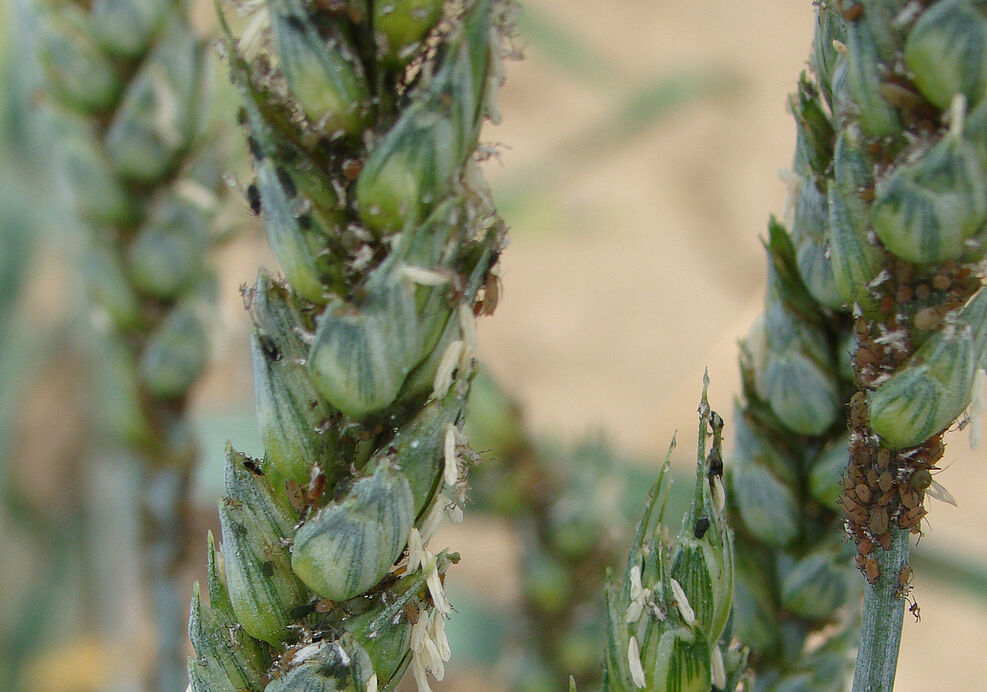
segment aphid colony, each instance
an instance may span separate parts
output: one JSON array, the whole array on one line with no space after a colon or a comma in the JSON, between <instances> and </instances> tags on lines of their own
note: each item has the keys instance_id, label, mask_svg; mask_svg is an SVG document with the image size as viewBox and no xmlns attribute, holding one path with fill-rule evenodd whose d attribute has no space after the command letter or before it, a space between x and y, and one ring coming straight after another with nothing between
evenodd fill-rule
<instances>
[{"instance_id":1,"label":"aphid colony","mask_svg":"<svg viewBox=\"0 0 987 692\"><path fill-rule=\"evenodd\" d=\"M919 274L911 263L896 259L892 271L883 273L871 287L883 322L858 317L854 328L857 346L852 361L858 386L863 388L851 397L848 420L850 429L850 461L842 481L844 493L839 502L845 514L847 530L857 543L856 565L872 584L880 577L878 563L873 554L875 548L889 549L894 528L921 534L921 522L927 513L924 504L925 496L938 486L931 477L944 453L943 433L939 432L917 446L893 450L882 444L881 438L870 429L867 392L883 383L905 363L931 331L939 327L949 312L963 305L980 286L980 281L967 265L945 262L932 273Z\"/></svg>"}]
</instances>

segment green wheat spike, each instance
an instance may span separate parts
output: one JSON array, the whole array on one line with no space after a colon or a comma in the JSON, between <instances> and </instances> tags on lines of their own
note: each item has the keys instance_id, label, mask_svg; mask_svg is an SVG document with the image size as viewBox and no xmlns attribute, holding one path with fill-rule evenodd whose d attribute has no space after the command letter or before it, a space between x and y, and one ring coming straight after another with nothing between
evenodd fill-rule
<instances>
[{"instance_id":1,"label":"green wheat spike","mask_svg":"<svg viewBox=\"0 0 987 692\"><path fill-rule=\"evenodd\" d=\"M263 270L248 295L258 423L267 453L262 461L228 453L226 497L219 503L224 535L213 582L219 584L211 621L197 598L189 633L198 656L188 659L191 690L391 690L409 668L421 689L428 689L428 673L441 680L450 653L444 625L450 611L441 580L456 555L432 552L427 545L445 513L458 518L465 499L467 463L473 456L461 431L475 365L475 315L489 309L484 301L507 231L493 209L475 159L479 130L493 111L492 95L500 83L514 7L503 0L411 0L389 4L356 2L312 4L294 0L270 0L249 16L243 35L236 39L220 11L226 56L243 104L241 114L257 173L247 192L284 274L283 282ZM232 641L223 649L216 631L229 617L251 646ZM258 664L267 666L260 681L250 677Z\"/></svg>"}]
</instances>

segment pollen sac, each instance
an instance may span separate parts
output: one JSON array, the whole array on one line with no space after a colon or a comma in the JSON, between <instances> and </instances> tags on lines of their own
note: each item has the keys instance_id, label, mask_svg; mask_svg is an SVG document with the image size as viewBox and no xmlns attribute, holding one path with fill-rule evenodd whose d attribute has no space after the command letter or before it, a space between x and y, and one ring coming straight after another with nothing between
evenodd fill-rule
<instances>
[{"instance_id":1,"label":"pollen sac","mask_svg":"<svg viewBox=\"0 0 987 692\"><path fill-rule=\"evenodd\" d=\"M317 304L324 304L326 300L323 275L319 270L317 256L325 247L317 234L303 228L297 210L298 202L293 184L278 174L277 164L268 157L256 164L257 183L267 236L269 242L289 282L299 295Z\"/></svg>"},{"instance_id":2,"label":"pollen sac","mask_svg":"<svg viewBox=\"0 0 987 692\"><path fill-rule=\"evenodd\" d=\"M292 655L290 661L278 676L270 681L263 692L365 692L367 684L374 672L369 656L351 635L344 633L338 639L317 641L289 651Z\"/></svg>"},{"instance_id":3,"label":"pollen sac","mask_svg":"<svg viewBox=\"0 0 987 692\"><path fill-rule=\"evenodd\" d=\"M294 571L306 585L321 596L336 601L348 600L365 592L381 580L403 551L415 517L413 495L407 479L395 468L382 463L371 475L357 480L343 498L324 507L304 523L295 536L291 562Z\"/></svg>"},{"instance_id":4,"label":"pollen sac","mask_svg":"<svg viewBox=\"0 0 987 692\"><path fill-rule=\"evenodd\" d=\"M250 312L255 325L250 343L253 363L256 414L261 437L269 462L284 476L299 483L307 482L314 464L327 461L334 442L324 427L333 412L328 404L313 387L303 360L307 354L307 348L296 331L301 318L291 304L289 295L284 287L275 284L265 272L260 273L254 290Z\"/></svg>"},{"instance_id":5,"label":"pollen sac","mask_svg":"<svg viewBox=\"0 0 987 692\"><path fill-rule=\"evenodd\" d=\"M110 53L124 57L135 57L145 50L155 32L159 28L168 9L168 4L159 0L93 0L90 11L90 24L92 32L103 49Z\"/></svg>"},{"instance_id":6,"label":"pollen sac","mask_svg":"<svg viewBox=\"0 0 987 692\"><path fill-rule=\"evenodd\" d=\"M987 85L987 26L979 3L968 0L945 0L930 6L921 14L909 34L904 47L905 63L913 75L914 82L928 100L941 109L947 109L956 93L964 94L971 106L979 102Z\"/></svg>"},{"instance_id":7,"label":"pollen sac","mask_svg":"<svg viewBox=\"0 0 987 692\"><path fill-rule=\"evenodd\" d=\"M374 36L380 56L394 67L404 66L414 57L421 47L421 42L442 16L445 0L395 0L391 1L374 3L373 12Z\"/></svg>"},{"instance_id":8,"label":"pollen sac","mask_svg":"<svg viewBox=\"0 0 987 692\"><path fill-rule=\"evenodd\" d=\"M80 8L70 5L59 7L57 13L53 12L48 15L40 37L41 61L48 78L49 87L57 99L64 105L84 114L94 114L106 111L112 107L123 84L112 63L99 49L92 37L87 18Z\"/></svg>"},{"instance_id":9,"label":"pollen sac","mask_svg":"<svg viewBox=\"0 0 987 692\"><path fill-rule=\"evenodd\" d=\"M225 579L216 554L213 538L210 532L208 549L210 602L208 606L201 603L198 583L194 584L189 623L189 636L197 655L188 659L188 673L193 692L237 692L243 689L262 689L269 658L260 644L245 633L236 621L225 585Z\"/></svg>"},{"instance_id":10,"label":"pollen sac","mask_svg":"<svg viewBox=\"0 0 987 692\"><path fill-rule=\"evenodd\" d=\"M184 395L204 370L208 354L208 342L204 327L200 319L189 305L178 305L151 334L140 361L140 369L142 380L151 392L160 397L178 397Z\"/></svg>"},{"instance_id":11,"label":"pollen sac","mask_svg":"<svg viewBox=\"0 0 987 692\"><path fill-rule=\"evenodd\" d=\"M309 369L314 385L333 406L349 417L360 419L383 409L395 400L407 375L421 357L421 337L413 288L405 279L395 276L368 297L364 305L357 307L338 301L330 305L318 319L315 337L309 352Z\"/></svg>"},{"instance_id":12,"label":"pollen sac","mask_svg":"<svg viewBox=\"0 0 987 692\"><path fill-rule=\"evenodd\" d=\"M369 90L354 49L349 44L349 40L330 23L325 29L332 33L328 39L320 36L314 24L308 17L306 8L300 0L278 0L269 4L274 37L282 71L292 94L311 123L321 130L333 133L342 132L353 134L359 132L365 125L369 111Z\"/></svg>"},{"instance_id":13,"label":"pollen sac","mask_svg":"<svg viewBox=\"0 0 987 692\"><path fill-rule=\"evenodd\" d=\"M829 246L835 281L843 298L848 304L859 303L864 310L873 308L874 300L868 289L868 283L874 279L884 266L884 254L881 248L868 240L870 223L866 205L859 195L860 191L873 187L870 162L863 150L858 137L842 133L837 138L834 155L834 183L830 184L828 191L829 223Z\"/></svg>"},{"instance_id":14,"label":"pollen sac","mask_svg":"<svg viewBox=\"0 0 987 692\"><path fill-rule=\"evenodd\" d=\"M934 146L916 163L899 165L887 180L879 182L871 212L874 230L888 250L899 257L918 264L927 264L960 259L968 249L966 241L980 231L987 216L987 182L973 146L958 137L946 136Z\"/></svg>"},{"instance_id":15,"label":"pollen sac","mask_svg":"<svg viewBox=\"0 0 987 692\"><path fill-rule=\"evenodd\" d=\"M173 168L188 144L194 124L193 107L202 57L200 47L186 27L176 21L170 25L152 53L131 81L107 130L105 142L111 163L122 176L136 181L147 182L159 179Z\"/></svg>"},{"instance_id":16,"label":"pollen sac","mask_svg":"<svg viewBox=\"0 0 987 692\"><path fill-rule=\"evenodd\" d=\"M127 251L130 278L141 291L151 297L165 300L174 298L191 289L199 277L203 266L203 257L208 239L207 219L203 213L189 203L172 195L161 203L148 223L140 230Z\"/></svg>"},{"instance_id":17,"label":"pollen sac","mask_svg":"<svg viewBox=\"0 0 987 692\"><path fill-rule=\"evenodd\" d=\"M867 398L871 427L889 449L901 449L919 444L948 427L970 403L976 369L982 366L983 354L987 348L987 292L981 290L956 316L928 339L906 363L905 367L875 389Z\"/></svg>"},{"instance_id":18,"label":"pollen sac","mask_svg":"<svg viewBox=\"0 0 987 692\"><path fill-rule=\"evenodd\" d=\"M278 646L286 639L293 609L305 602L307 595L303 586L291 571L287 541L292 535L297 516L287 499L270 486L265 476L253 472L261 464L228 448L225 473L227 497L220 501L219 508L223 539L222 550L225 567L226 583L233 611L246 632L253 637Z\"/></svg>"},{"instance_id":19,"label":"pollen sac","mask_svg":"<svg viewBox=\"0 0 987 692\"><path fill-rule=\"evenodd\" d=\"M881 95L881 82L882 58L877 37L870 23L861 21L847 23L848 67L848 85L859 110L861 125L867 134L873 136L885 136L899 132L899 122L895 109Z\"/></svg>"},{"instance_id":20,"label":"pollen sac","mask_svg":"<svg viewBox=\"0 0 987 692\"><path fill-rule=\"evenodd\" d=\"M452 188L455 175L475 146L484 113L480 107L487 76L489 15L491 3L485 0L473 5L459 27L433 77L412 96L413 102L390 130L376 144L363 166L356 184L356 200L362 222L368 228L379 233L391 233L412 227L421 221L433 206L445 198Z\"/></svg>"},{"instance_id":21,"label":"pollen sac","mask_svg":"<svg viewBox=\"0 0 987 692\"><path fill-rule=\"evenodd\" d=\"M856 596L855 590L850 587L858 580L856 572L846 567L848 561L846 555L840 555L839 549L823 549L810 554L782 570L780 588L783 607L797 616L813 620L825 619L847 603L852 592Z\"/></svg>"}]
</instances>

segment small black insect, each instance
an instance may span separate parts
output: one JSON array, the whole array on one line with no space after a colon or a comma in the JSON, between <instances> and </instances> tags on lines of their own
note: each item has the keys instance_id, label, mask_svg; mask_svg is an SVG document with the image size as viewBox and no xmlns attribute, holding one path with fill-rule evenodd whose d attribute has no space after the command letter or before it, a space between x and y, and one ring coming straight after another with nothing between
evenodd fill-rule
<instances>
[{"instance_id":1,"label":"small black insect","mask_svg":"<svg viewBox=\"0 0 987 692\"><path fill-rule=\"evenodd\" d=\"M297 189L293 180L286 170L280 167L276 169L277 177L286 195L293 198L297 195Z\"/></svg>"},{"instance_id":2,"label":"small black insect","mask_svg":"<svg viewBox=\"0 0 987 692\"><path fill-rule=\"evenodd\" d=\"M708 472L708 477L711 478L715 476L722 476L723 472L723 462L719 447L714 447L707 456Z\"/></svg>"},{"instance_id":3,"label":"small black insect","mask_svg":"<svg viewBox=\"0 0 987 692\"><path fill-rule=\"evenodd\" d=\"M254 215L259 215L261 212L261 202L258 187L252 182L247 188L246 192L248 201L251 209Z\"/></svg>"},{"instance_id":4,"label":"small black insect","mask_svg":"<svg viewBox=\"0 0 987 692\"><path fill-rule=\"evenodd\" d=\"M696 522L694 530L694 535L696 539L702 539L709 528L710 524L710 519L705 516L701 516Z\"/></svg>"},{"instance_id":5,"label":"small black insect","mask_svg":"<svg viewBox=\"0 0 987 692\"><path fill-rule=\"evenodd\" d=\"M256 161L260 161L264 158L264 154L260 147L260 146L256 139L252 136L247 136L247 143L251 154Z\"/></svg>"},{"instance_id":6,"label":"small black insect","mask_svg":"<svg viewBox=\"0 0 987 692\"><path fill-rule=\"evenodd\" d=\"M248 459L244 460L243 464L246 469L252 473L258 476L262 476L265 474L263 472L257 465L253 460Z\"/></svg>"},{"instance_id":7,"label":"small black insect","mask_svg":"<svg viewBox=\"0 0 987 692\"><path fill-rule=\"evenodd\" d=\"M262 350L269 360L274 361L281 361L282 355L274 341L268 336L264 334L259 334L258 337L259 344Z\"/></svg>"},{"instance_id":8,"label":"small black insect","mask_svg":"<svg viewBox=\"0 0 987 692\"><path fill-rule=\"evenodd\" d=\"M302 229L307 230L311 229L313 224L311 214L302 214L297 217L298 224Z\"/></svg>"},{"instance_id":9,"label":"small black insect","mask_svg":"<svg viewBox=\"0 0 987 692\"><path fill-rule=\"evenodd\" d=\"M273 576L274 572L274 567L273 563L269 561L266 561L261 563L261 572L265 577L269 577Z\"/></svg>"}]
</instances>

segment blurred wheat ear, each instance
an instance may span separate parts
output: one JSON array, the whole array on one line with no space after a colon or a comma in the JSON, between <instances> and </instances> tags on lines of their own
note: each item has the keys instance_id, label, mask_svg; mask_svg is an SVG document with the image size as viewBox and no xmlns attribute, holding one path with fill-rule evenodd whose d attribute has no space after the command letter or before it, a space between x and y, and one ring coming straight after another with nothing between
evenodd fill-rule
<instances>
[{"instance_id":1,"label":"blurred wheat ear","mask_svg":"<svg viewBox=\"0 0 987 692\"><path fill-rule=\"evenodd\" d=\"M75 208L87 234L83 271L91 303L91 318L99 334L94 363L97 389L94 408L109 445L126 445L142 466L140 501L143 569L156 634L157 654L147 688L173 691L183 684L184 641L182 619L187 590L182 569L188 553L187 486L197 454L187 413L188 395L208 359L205 317L214 292L212 273L203 258L213 238L212 226L220 180L216 159L225 155L213 134L204 133L206 91L205 46L191 29L185 0L97 0L89 4L40 1L37 7L43 21L40 42L47 94L60 110L58 147Z\"/></svg>"},{"instance_id":2,"label":"blurred wheat ear","mask_svg":"<svg viewBox=\"0 0 987 692\"><path fill-rule=\"evenodd\" d=\"M429 690L428 673L441 680L450 651L444 628L451 609L442 585L445 572L459 557L447 551L434 553L428 544L445 514L458 521L465 498L467 470L474 458L461 431L476 354L475 316L492 312L497 303L494 270L506 235L478 168L478 135L484 120L498 117L493 98L501 82L514 6L502 0L308 3L279 0L254 8L239 39L221 16L230 71L243 99L241 117L257 173L247 192L253 210L261 216L285 280L262 270L246 297L253 326L252 346L257 420L266 452L263 461L227 451L226 496L219 504L223 543L209 539L208 607L194 594L188 631L197 654L187 662L191 690L393 690L409 666L420 689Z\"/></svg>"}]
</instances>

